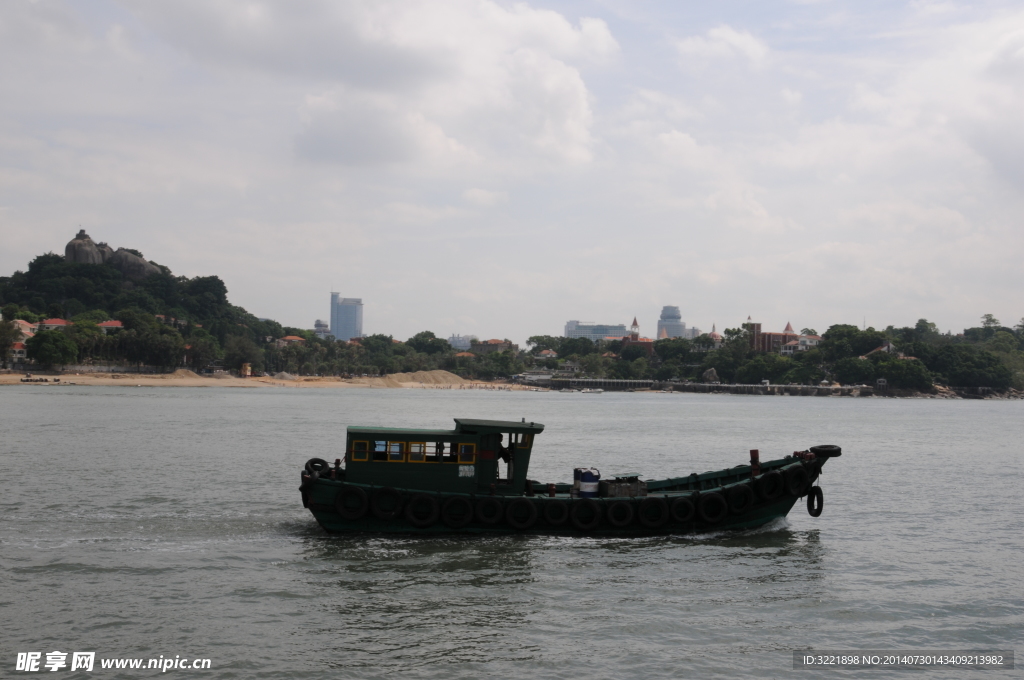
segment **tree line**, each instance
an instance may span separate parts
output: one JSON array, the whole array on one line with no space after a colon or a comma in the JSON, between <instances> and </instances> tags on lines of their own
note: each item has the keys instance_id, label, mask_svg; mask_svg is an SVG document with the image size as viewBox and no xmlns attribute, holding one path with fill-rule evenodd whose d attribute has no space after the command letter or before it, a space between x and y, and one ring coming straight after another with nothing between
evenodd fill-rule
<instances>
[{"instance_id":1,"label":"tree line","mask_svg":"<svg viewBox=\"0 0 1024 680\"><path fill-rule=\"evenodd\" d=\"M66 331L41 331L26 343L29 355L42 365L113 362L172 369L185 366L199 371L212 365L235 370L247 363L256 371L317 375L383 374L441 369L469 378L504 378L532 369L557 369L574 360L587 376L632 379L699 379L712 367L722 382L816 384L822 380L858 385L885 378L892 387L927 390L937 383L958 387L1024 388L1024 320L1010 329L990 315L983 315L981 324L960 334L940 333L934 324L922 318L913 327L874 329L839 324L829 328L816 348L789 356L752 352L746 327L725 330L720 345L706 335L693 339L665 339L654 342L650 356L645 348L618 340L592 342L586 339L539 335L529 338L526 352L508 351L465 357L432 332L425 330L400 343L390 335L374 334L354 343L321 338L308 330L285 327L274 321L260 319L228 301L226 284L216 276L187 278L173 275L167 267L139 282L128 281L111 265L70 263L57 254L49 253L34 258L26 270L0 279L0 349L5 362L17 331L10 322L19 318L33 323L52 316L74 321ZM122 321L123 329L106 335L97 324L110 318ZM305 342L279 347L275 340L286 335L300 336ZM871 352L889 341L897 352ZM539 356L547 348L557 353L557 360Z\"/></svg>"},{"instance_id":2,"label":"tree line","mask_svg":"<svg viewBox=\"0 0 1024 680\"><path fill-rule=\"evenodd\" d=\"M536 335L528 340L537 366L554 369L574 360L588 376L631 379L698 380L711 368L723 383L757 384L765 380L778 384L817 384L823 380L845 384L871 384L883 377L892 388L929 390L936 384L958 387L1024 388L1024 319L1011 329L987 313L979 326L967 329L962 334L940 333L935 324L922 318L914 326L898 328L891 325L883 330L842 324L830 326L815 348L788 356L752 351L748 327L725 330L720 346L705 334L693 340L681 339L655 340L651 357L642 346L625 344L618 340L593 342L587 339ZM543 359L538 356L546 348L558 353L558 360ZM888 342L893 351L876 351ZM812 329L804 329L804 334L816 335Z\"/></svg>"}]
</instances>

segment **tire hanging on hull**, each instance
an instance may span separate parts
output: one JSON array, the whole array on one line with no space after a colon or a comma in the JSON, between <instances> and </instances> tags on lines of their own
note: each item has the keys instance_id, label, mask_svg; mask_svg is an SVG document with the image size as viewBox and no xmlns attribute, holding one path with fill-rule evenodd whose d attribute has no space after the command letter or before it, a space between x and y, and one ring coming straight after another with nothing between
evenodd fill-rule
<instances>
[{"instance_id":1,"label":"tire hanging on hull","mask_svg":"<svg viewBox=\"0 0 1024 680\"><path fill-rule=\"evenodd\" d=\"M341 488L336 495L334 501L334 506L336 511L343 519L351 521L360 519L365 516L369 505L369 500L365 490L360 487L346 485Z\"/></svg>"},{"instance_id":2,"label":"tire hanging on hull","mask_svg":"<svg viewBox=\"0 0 1024 680\"><path fill-rule=\"evenodd\" d=\"M714 492L700 495L697 506L698 514L703 521L709 524L716 524L726 517L729 511L729 507L725 498L720 493Z\"/></svg>"}]
</instances>

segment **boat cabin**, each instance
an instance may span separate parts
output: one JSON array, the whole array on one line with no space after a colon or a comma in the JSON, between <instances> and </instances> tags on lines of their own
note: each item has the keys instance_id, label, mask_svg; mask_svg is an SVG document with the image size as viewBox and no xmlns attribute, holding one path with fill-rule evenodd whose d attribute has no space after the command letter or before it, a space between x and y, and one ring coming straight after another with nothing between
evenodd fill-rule
<instances>
[{"instance_id":1,"label":"boat cabin","mask_svg":"<svg viewBox=\"0 0 1024 680\"><path fill-rule=\"evenodd\" d=\"M456 418L454 430L357 427L348 427L346 447L346 479L352 483L440 492L469 493L522 494L525 489L530 457L535 435L543 431L544 425L537 423L464 419Z\"/></svg>"}]
</instances>

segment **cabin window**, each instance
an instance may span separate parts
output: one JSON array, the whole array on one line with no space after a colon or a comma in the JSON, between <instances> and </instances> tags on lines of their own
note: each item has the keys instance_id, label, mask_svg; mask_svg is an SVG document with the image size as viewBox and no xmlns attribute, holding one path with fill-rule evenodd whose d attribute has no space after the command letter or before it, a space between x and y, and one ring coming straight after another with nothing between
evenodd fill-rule
<instances>
[{"instance_id":1,"label":"cabin window","mask_svg":"<svg viewBox=\"0 0 1024 680\"><path fill-rule=\"evenodd\" d=\"M393 462L404 462L405 459L404 454L404 442L388 442L387 447L388 461Z\"/></svg>"},{"instance_id":2,"label":"cabin window","mask_svg":"<svg viewBox=\"0 0 1024 680\"><path fill-rule=\"evenodd\" d=\"M458 444L454 443L451 443L448 449L441 454L441 461L444 463L458 463Z\"/></svg>"},{"instance_id":3,"label":"cabin window","mask_svg":"<svg viewBox=\"0 0 1024 680\"><path fill-rule=\"evenodd\" d=\"M461 464L474 464L476 456L475 454L476 448L476 444L459 444L459 451L458 462Z\"/></svg>"},{"instance_id":4,"label":"cabin window","mask_svg":"<svg viewBox=\"0 0 1024 680\"><path fill-rule=\"evenodd\" d=\"M372 461L387 461L387 441L373 441L373 452Z\"/></svg>"},{"instance_id":5,"label":"cabin window","mask_svg":"<svg viewBox=\"0 0 1024 680\"><path fill-rule=\"evenodd\" d=\"M369 441L354 441L352 444L352 452L349 459L356 462L364 462L369 460Z\"/></svg>"},{"instance_id":6,"label":"cabin window","mask_svg":"<svg viewBox=\"0 0 1024 680\"><path fill-rule=\"evenodd\" d=\"M532 446L533 434L522 434L521 437L521 441L519 445L522 448L529 448Z\"/></svg>"},{"instance_id":7,"label":"cabin window","mask_svg":"<svg viewBox=\"0 0 1024 680\"><path fill-rule=\"evenodd\" d=\"M426 462L441 462L442 456L444 449L444 442L434 442L430 445L433 450L426 453Z\"/></svg>"},{"instance_id":8,"label":"cabin window","mask_svg":"<svg viewBox=\"0 0 1024 680\"><path fill-rule=\"evenodd\" d=\"M408 458L409 462L425 462L426 458L426 444L422 442L410 442L408 445Z\"/></svg>"}]
</instances>

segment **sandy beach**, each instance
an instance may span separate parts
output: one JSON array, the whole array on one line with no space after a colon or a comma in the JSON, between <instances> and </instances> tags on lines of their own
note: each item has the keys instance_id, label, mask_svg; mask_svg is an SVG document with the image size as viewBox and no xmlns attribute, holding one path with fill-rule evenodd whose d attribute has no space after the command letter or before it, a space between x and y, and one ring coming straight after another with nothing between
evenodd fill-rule
<instances>
[{"instance_id":1,"label":"sandy beach","mask_svg":"<svg viewBox=\"0 0 1024 680\"><path fill-rule=\"evenodd\" d=\"M455 389L522 389L523 386L465 380L454 374L440 370L393 374L383 377L359 377L355 378L294 376L290 378L279 378L270 376L243 378L222 374L211 376L202 376L184 368L168 374L99 373L32 373L33 378L47 378L48 382L21 382L26 373L0 373L0 385L20 385L28 387L40 387L70 384L77 385L171 387L229 387L252 388L268 387L289 388L358 388Z\"/></svg>"}]
</instances>

